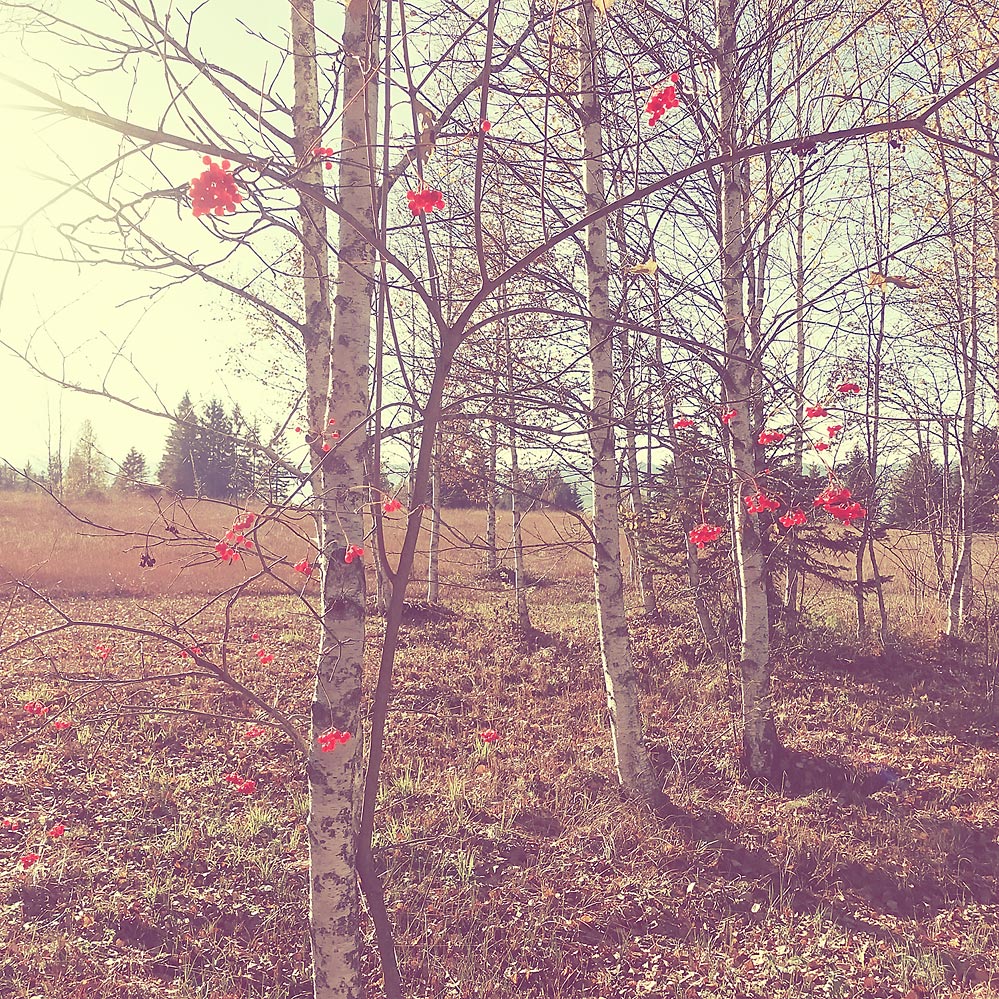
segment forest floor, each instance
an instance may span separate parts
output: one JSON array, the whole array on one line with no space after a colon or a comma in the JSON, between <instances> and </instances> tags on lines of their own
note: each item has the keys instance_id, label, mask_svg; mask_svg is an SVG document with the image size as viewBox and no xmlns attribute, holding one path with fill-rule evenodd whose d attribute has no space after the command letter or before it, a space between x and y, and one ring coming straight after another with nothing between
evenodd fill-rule
<instances>
[{"instance_id":1,"label":"forest floor","mask_svg":"<svg viewBox=\"0 0 999 999\"><path fill-rule=\"evenodd\" d=\"M672 807L659 817L626 800L616 786L588 584L582 574L542 575L530 596L534 629L526 635L511 627L511 589L468 568L437 609L414 604L400 648L376 841L408 994L414 997L870 997L999 996L999 708L990 697L990 679L925 638L890 656L862 655L828 629L782 645L775 661L779 728L788 747L822 774L867 763L887 763L909 778L907 787L862 798L830 779L783 795L739 782L733 727L738 681L704 655L699 638L676 612L672 625L631 621L647 729ZM17 999L195 999L301 999L308 994L306 788L300 760L284 735L244 736L254 717L239 696L184 677L159 685L91 685L83 701L73 675L184 665L166 645L130 643L96 628L64 633L0 660L0 818L11 822L0 830L0 994ZM235 627L237 672L293 715L306 716L311 686L310 620L295 596L263 594L243 604ZM203 608L198 593L74 596L68 587L59 605L80 617L144 626ZM6 611L4 635L39 626L38 604L16 603ZM222 634L218 613L200 616L197 639L209 652ZM63 732L23 708L36 699L74 723ZM231 770L257 782L253 795L241 795L223 779ZM372 671L383 622L370 616L368 655ZM250 633L259 633L275 662L260 668ZM374 946L364 955L372 995L378 995ZM98 642L115 646L107 661L94 659ZM478 735L488 727L501 733L491 746ZM41 858L25 871L19 859L32 851Z\"/></svg>"}]
</instances>

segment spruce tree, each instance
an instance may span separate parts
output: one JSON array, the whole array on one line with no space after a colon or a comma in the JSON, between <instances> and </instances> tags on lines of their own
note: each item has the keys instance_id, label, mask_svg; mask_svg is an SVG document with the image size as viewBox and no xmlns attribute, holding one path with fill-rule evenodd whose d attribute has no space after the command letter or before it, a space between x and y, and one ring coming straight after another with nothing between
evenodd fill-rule
<instances>
[{"instance_id":1,"label":"spruce tree","mask_svg":"<svg viewBox=\"0 0 999 999\"><path fill-rule=\"evenodd\" d=\"M115 490L127 492L139 490L146 480L147 476L146 458L133 446L123 460L114 484Z\"/></svg>"},{"instance_id":2,"label":"spruce tree","mask_svg":"<svg viewBox=\"0 0 999 999\"><path fill-rule=\"evenodd\" d=\"M233 423L220 400L214 399L208 403L192 444L193 463L198 495L214 498L229 498L233 493L233 484L236 449L233 437Z\"/></svg>"},{"instance_id":3,"label":"spruce tree","mask_svg":"<svg viewBox=\"0 0 999 999\"><path fill-rule=\"evenodd\" d=\"M159 483L174 491L190 495L196 494L196 479L193 453L195 442L198 433L197 418L189 395L186 391L176 411L177 422L173 426L166 442L163 456L158 471Z\"/></svg>"}]
</instances>

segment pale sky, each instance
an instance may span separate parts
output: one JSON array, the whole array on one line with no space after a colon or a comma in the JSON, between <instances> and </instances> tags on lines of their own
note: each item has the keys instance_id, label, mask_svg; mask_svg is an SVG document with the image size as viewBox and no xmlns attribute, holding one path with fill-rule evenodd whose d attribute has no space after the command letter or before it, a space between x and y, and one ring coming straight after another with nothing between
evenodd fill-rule
<instances>
[{"instance_id":1,"label":"pale sky","mask_svg":"<svg viewBox=\"0 0 999 999\"><path fill-rule=\"evenodd\" d=\"M119 266L86 267L39 258L45 256L66 257L67 245L55 227L100 209L92 199L66 192L67 184L115 156L118 146L113 133L15 108L38 100L0 80L0 133L5 137L5 155L0 158L0 231L0 339L20 349L30 343L41 367L58 377L65 363L70 380L95 389L107 384L113 392L151 408L174 407L186 389L196 401L218 396L230 403L237 400L247 415L259 417L265 430L284 417L284 400L266 398L257 380L238 377L227 363L235 346L247 341L247 316L222 292L194 279L151 300L147 276ZM169 426L168 421L142 415L97 397L61 390L36 374L9 350L0 347L0 455L19 467L29 460L37 471L43 469L50 425L55 436L61 411L65 451L71 447L85 418L93 422L102 450L118 461L132 445L140 447L154 470ZM156 234L185 248L208 246L210 238L185 205L178 219L175 206L166 200L156 204ZM7 73L49 92L57 92L48 68L25 58L11 36L0 33L0 64ZM226 58L232 50L247 58L246 32L234 24L235 6L223 0L202 27L223 23L226 31L212 37L224 51L210 50L214 58ZM159 189L184 183L204 168L195 153L157 154L157 165L170 171L169 183L158 183ZM146 117L134 97L131 118L155 126L163 95L140 89L150 101ZM114 105L130 93L129 77L121 93L106 91L109 114L124 111ZM108 179L93 185L97 194L108 189ZM83 103L78 96L63 92L69 103ZM112 86L108 76L100 86ZM29 43L43 44L36 35Z\"/></svg>"}]
</instances>

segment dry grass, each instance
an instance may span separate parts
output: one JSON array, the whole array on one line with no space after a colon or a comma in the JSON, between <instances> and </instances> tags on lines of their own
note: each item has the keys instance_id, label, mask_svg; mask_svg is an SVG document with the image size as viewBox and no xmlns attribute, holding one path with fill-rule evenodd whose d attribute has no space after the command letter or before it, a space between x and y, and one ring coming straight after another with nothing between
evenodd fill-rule
<instances>
[{"instance_id":1,"label":"dry grass","mask_svg":"<svg viewBox=\"0 0 999 999\"><path fill-rule=\"evenodd\" d=\"M862 657L836 641L835 627L781 649L776 662L781 732L796 753L827 763L889 762L911 778L909 790L857 799L819 781L795 798L740 784L732 735L737 689L723 667L706 661L693 630L631 621L648 730L675 812L657 818L622 798L614 780L584 554L552 566L548 549L533 555L532 572L552 575L531 594L535 634L512 631L507 590L475 568L480 555L454 547L446 608L409 623L400 652L376 840L409 993L415 999L583 997L985 997L999 994L998 718L979 669L950 662L927 642L896 658ZM2 664L0 813L23 824L0 834L0 979L5 997L76 999L290 999L307 995L305 789L300 760L281 735L245 742L248 706L229 693L189 679L126 688L92 685L83 701L70 673L98 679L178 667L170 647L119 640L108 663L93 658L92 645L109 637L95 630L47 642ZM233 668L291 714L304 719L310 691L312 624L293 595L266 595L239 603L230 637ZM223 635L219 614L191 593L136 598L68 597L67 607L91 617L135 624L191 614L190 636L212 653ZM22 705L37 698L66 712L75 726L61 735L24 715ZM5 621L4 638L45 623L37 604L17 603ZM251 799L232 793L220 776L234 768L259 782ZM251 633L258 630L277 660L261 671ZM17 859L30 847L43 857L25 873ZM365 956L371 995L378 994L374 953ZM481 530L473 516L457 514L455 531ZM371 669L382 622L369 620ZM494 726L503 738L490 748L476 734ZM44 834L59 819L70 831L57 841Z\"/></svg>"},{"instance_id":2,"label":"dry grass","mask_svg":"<svg viewBox=\"0 0 999 999\"><path fill-rule=\"evenodd\" d=\"M210 594L263 568L264 558L276 575L294 585L298 581L290 568L301 558L314 556L312 523L304 512L289 511L280 520L264 520L254 535L259 554L234 567L221 566L212 548L232 522L238 509L222 502L190 499L157 504L148 498L114 496L104 501L71 501L71 513L44 495L0 491L0 585L16 577L49 594L101 596L147 596L159 594ZM530 574L538 580L580 578L590 572L584 527L571 515L534 512L525 517L524 537ZM480 510L446 510L440 551L445 587L476 588L484 563L485 517ZM391 553L399 550L405 525L405 511L386 518L386 540ZM509 515L500 518L499 537L502 563L511 567ZM414 571L417 581L427 579L427 538L424 532ZM264 577L254 586L257 593L281 593L288 589L277 580ZM158 560L154 568L140 567L140 557L146 550ZM267 514L272 512L255 504L253 508Z\"/></svg>"}]
</instances>

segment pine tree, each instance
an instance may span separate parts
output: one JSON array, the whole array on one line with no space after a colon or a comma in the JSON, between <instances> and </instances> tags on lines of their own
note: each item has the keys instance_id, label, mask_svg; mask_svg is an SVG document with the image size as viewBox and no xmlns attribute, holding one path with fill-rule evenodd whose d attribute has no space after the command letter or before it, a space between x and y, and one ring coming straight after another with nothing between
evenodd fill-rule
<instances>
[{"instance_id":1,"label":"pine tree","mask_svg":"<svg viewBox=\"0 0 999 999\"><path fill-rule=\"evenodd\" d=\"M177 420L166 441L164 452L158 471L158 478L161 484L176 492L192 495L196 492L196 480L193 450L196 437L198 433L197 418L189 395L186 391L176 411Z\"/></svg>"},{"instance_id":2,"label":"pine tree","mask_svg":"<svg viewBox=\"0 0 999 999\"><path fill-rule=\"evenodd\" d=\"M123 460L114 484L115 490L127 492L138 490L147 479L147 468L145 456L133 446Z\"/></svg>"},{"instance_id":3,"label":"pine tree","mask_svg":"<svg viewBox=\"0 0 999 999\"><path fill-rule=\"evenodd\" d=\"M103 494L107 486L107 462L98 445L94 428L89 420L84 420L80 430L80 435L72 451L67 466L65 488L69 495L95 497Z\"/></svg>"},{"instance_id":4,"label":"pine tree","mask_svg":"<svg viewBox=\"0 0 999 999\"><path fill-rule=\"evenodd\" d=\"M193 464L198 494L213 498L229 498L233 493L233 485L236 457L236 449L233 437L233 422L219 399L213 399L208 403L192 444Z\"/></svg>"},{"instance_id":5,"label":"pine tree","mask_svg":"<svg viewBox=\"0 0 999 999\"><path fill-rule=\"evenodd\" d=\"M238 438L234 445L234 456L231 483L233 496L240 498L244 498L254 495L261 487L261 483L265 476L265 464L255 446L261 444L261 439L258 422L247 423L237 403L233 410L232 419L232 434Z\"/></svg>"}]
</instances>

